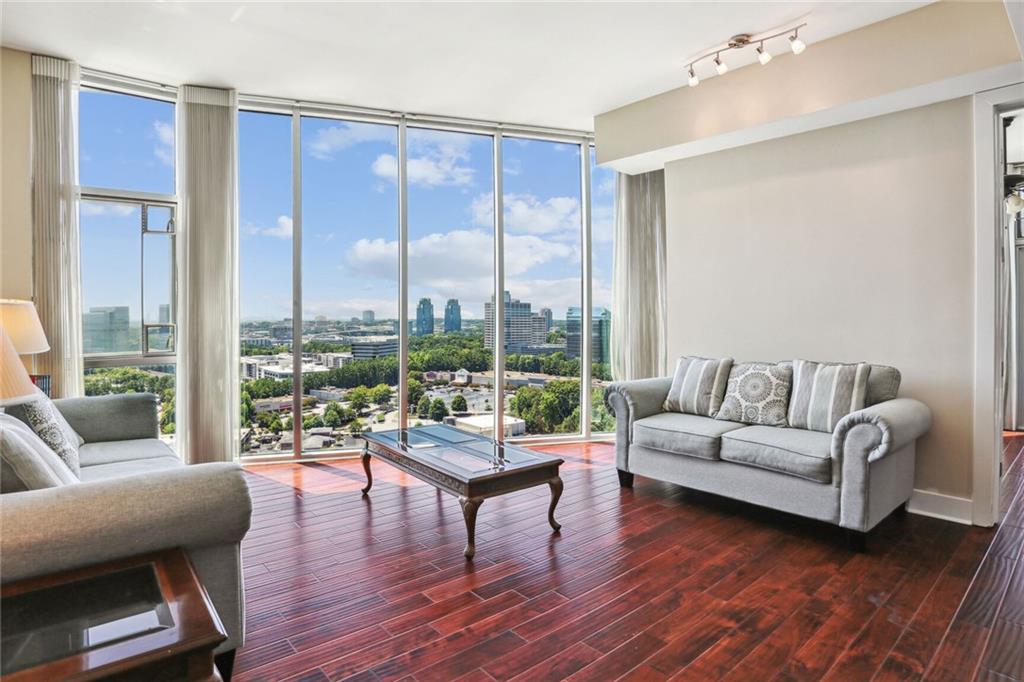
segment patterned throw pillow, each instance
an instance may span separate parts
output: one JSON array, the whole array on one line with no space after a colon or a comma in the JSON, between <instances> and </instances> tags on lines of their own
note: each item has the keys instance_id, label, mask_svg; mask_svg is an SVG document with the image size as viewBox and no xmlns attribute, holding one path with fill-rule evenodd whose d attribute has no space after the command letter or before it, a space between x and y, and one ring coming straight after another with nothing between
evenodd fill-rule
<instances>
[{"instance_id":1,"label":"patterned throw pillow","mask_svg":"<svg viewBox=\"0 0 1024 682\"><path fill-rule=\"evenodd\" d=\"M663 407L665 411L680 412L711 417L715 416L719 410L733 358L715 359L687 356L678 359L671 387Z\"/></svg>"},{"instance_id":2,"label":"patterned throw pillow","mask_svg":"<svg viewBox=\"0 0 1024 682\"><path fill-rule=\"evenodd\" d=\"M850 413L864 408L871 366L865 363L848 364L832 363L820 363L797 359L793 362L794 379L788 417L791 427L826 432L832 432L843 417Z\"/></svg>"},{"instance_id":3,"label":"patterned throw pillow","mask_svg":"<svg viewBox=\"0 0 1024 682\"><path fill-rule=\"evenodd\" d=\"M38 398L20 406L23 419L49 448L63 461L76 477L80 475L80 470L78 446L78 436L73 430L47 396L41 393Z\"/></svg>"},{"instance_id":4,"label":"patterned throw pillow","mask_svg":"<svg viewBox=\"0 0 1024 682\"><path fill-rule=\"evenodd\" d=\"M785 365L766 363L749 362L734 364L730 373L725 395L721 408L716 415L716 419L770 426L785 426L792 379L792 368Z\"/></svg>"}]
</instances>

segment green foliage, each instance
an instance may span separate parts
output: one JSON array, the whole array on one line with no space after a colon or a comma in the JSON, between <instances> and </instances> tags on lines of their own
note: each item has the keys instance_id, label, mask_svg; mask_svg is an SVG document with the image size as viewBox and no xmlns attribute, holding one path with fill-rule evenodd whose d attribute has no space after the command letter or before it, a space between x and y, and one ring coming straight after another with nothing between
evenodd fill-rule
<instances>
[{"instance_id":1,"label":"green foliage","mask_svg":"<svg viewBox=\"0 0 1024 682\"><path fill-rule=\"evenodd\" d=\"M542 388L534 386L526 386L520 387L510 401L510 410L512 414L521 418L526 422L528 431L535 434L540 433L571 432L579 430L580 416L579 411L580 385L578 380L553 380Z\"/></svg>"},{"instance_id":2,"label":"green foliage","mask_svg":"<svg viewBox=\"0 0 1024 682\"><path fill-rule=\"evenodd\" d=\"M492 367L492 354L490 349L484 347L482 334L450 333L410 337L409 369L419 372L432 371L453 371L464 368L470 371L484 371Z\"/></svg>"},{"instance_id":3,"label":"green foliage","mask_svg":"<svg viewBox=\"0 0 1024 682\"><path fill-rule=\"evenodd\" d=\"M365 427L361 420L355 419L349 426L349 430L353 436L357 436L362 433Z\"/></svg>"},{"instance_id":4,"label":"green foliage","mask_svg":"<svg viewBox=\"0 0 1024 682\"><path fill-rule=\"evenodd\" d=\"M453 412L466 412L468 408L467 402L464 396L461 393L454 396L451 402L451 408Z\"/></svg>"},{"instance_id":5,"label":"green foliage","mask_svg":"<svg viewBox=\"0 0 1024 682\"><path fill-rule=\"evenodd\" d=\"M371 401L370 389L365 386L357 386L350 391L346 396L349 402L350 407L358 413L367 408Z\"/></svg>"},{"instance_id":6,"label":"green foliage","mask_svg":"<svg viewBox=\"0 0 1024 682\"><path fill-rule=\"evenodd\" d=\"M407 389L407 405L416 405L425 392L422 382L414 377L412 371L409 374Z\"/></svg>"},{"instance_id":7,"label":"green foliage","mask_svg":"<svg viewBox=\"0 0 1024 682\"><path fill-rule=\"evenodd\" d=\"M580 373L580 363L578 358L569 359L560 351L552 354L540 356L536 355L527 355L511 354L506 357L506 368L515 371L541 373L555 376L578 377Z\"/></svg>"},{"instance_id":8,"label":"green foliage","mask_svg":"<svg viewBox=\"0 0 1024 682\"><path fill-rule=\"evenodd\" d=\"M550 344L564 342L566 339L566 335L564 331L555 329L557 330L550 330L547 334L546 342Z\"/></svg>"},{"instance_id":9,"label":"green foliage","mask_svg":"<svg viewBox=\"0 0 1024 682\"><path fill-rule=\"evenodd\" d=\"M265 355L274 355L280 353L286 353L290 351L289 345L275 345L270 347L247 344L243 342L240 348L240 356Z\"/></svg>"},{"instance_id":10,"label":"green foliage","mask_svg":"<svg viewBox=\"0 0 1024 682\"><path fill-rule=\"evenodd\" d=\"M347 352L351 352L351 345L347 344L315 340L303 342L303 352L316 354L320 353Z\"/></svg>"},{"instance_id":11,"label":"green foliage","mask_svg":"<svg viewBox=\"0 0 1024 682\"><path fill-rule=\"evenodd\" d=\"M132 367L90 369L84 376L85 395L90 396L111 394L136 393L148 392L161 396L168 390L173 393L175 385L175 375L154 372Z\"/></svg>"},{"instance_id":12,"label":"green foliage","mask_svg":"<svg viewBox=\"0 0 1024 682\"><path fill-rule=\"evenodd\" d=\"M371 402L383 407L389 404L391 399L392 393L390 386L386 384L381 383L369 390L369 397Z\"/></svg>"},{"instance_id":13,"label":"green foliage","mask_svg":"<svg viewBox=\"0 0 1024 682\"><path fill-rule=\"evenodd\" d=\"M442 398L435 398L430 405L430 411L429 415L430 419L436 422L441 422L448 413L448 409Z\"/></svg>"},{"instance_id":14,"label":"green foliage","mask_svg":"<svg viewBox=\"0 0 1024 682\"><path fill-rule=\"evenodd\" d=\"M291 380L278 380L266 378L243 382L243 386L246 393L254 400L287 395L292 392Z\"/></svg>"},{"instance_id":15,"label":"green foliage","mask_svg":"<svg viewBox=\"0 0 1024 682\"><path fill-rule=\"evenodd\" d=\"M423 393L418 402L416 412L419 417L424 418L428 418L430 412L431 400L429 396Z\"/></svg>"},{"instance_id":16,"label":"green foliage","mask_svg":"<svg viewBox=\"0 0 1024 682\"><path fill-rule=\"evenodd\" d=\"M312 414L303 417L303 429L307 430L314 428L322 427L325 425L323 420L320 415Z\"/></svg>"},{"instance_id":17,"label":"green foliage","mask_svg":"<svg viewBox=\"0 0 1024 682\"><path fill-rule=\"evenodd\" d=\"M609 433L616 431L616 422L614 416L610 414L604 402L604 390L595 387L592 391L591 403L593 413L591 418L592 422L591 430L595 433Z\"/></svg>"}]
</instances>

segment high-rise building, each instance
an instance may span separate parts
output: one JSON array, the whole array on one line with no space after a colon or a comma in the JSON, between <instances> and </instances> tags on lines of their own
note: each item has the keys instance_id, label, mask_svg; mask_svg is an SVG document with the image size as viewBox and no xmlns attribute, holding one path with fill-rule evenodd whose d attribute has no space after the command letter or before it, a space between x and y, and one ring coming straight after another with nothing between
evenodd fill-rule
<instances>
[{"instance_id":1,"label":"high-rise building","mask_svg":"<svg viewBox=\"0 0 1024 682\"><path fill-rule=\"evenodd\" d=\"M505 349L515 352L531 344L533 327L530 303L511 298L510 293L506 290L503 294L504 302L504 327ZM492 295L491 301L485 303L485 346L490 347L494 344L495 336L495 300Z\"/></svg>"},{"instance_id":2,"label":"high-rise building","mask_svg":"<svg viewBox=\"0 0 1024 682\"><path fill-rule=\"evenodd\" d=\"M553 323L553 316L551 308L542 308L539 313L540 316L543 317L546 323L545 332L550 331L552 327Z\"/></svg>"},{"instance_id":3,"label":"high-rise building","mask_svg":"<svg viewBox=\"0 0 1024 682\"><path fill-rule=\"evenodd\" d=\"M610 311L604 308L594 308L592 312L591 329L591 363L605 363L610 361ZM580 307L573 306L568 309L566 320L566 354L570 359L581 356L582 338L582 312Z\"/></svg>"},{"instance_id":4,"label":"high-rise building","mask_svg":"<svg viewBox=\"0 0 1024 682\"><path fill-rule=\"evenodd\" d=\"M139 349L139 338L132 339L129 330L129 306L105 306L103 307L92 307L82 316L83 348L86 353L101 353L133 351Z\"/></svg>"},{"instance_id":5,"label":"high-rise building","mask_svg":"<svg viewBox=\"0 0 1024 682\"><path fill-rule=\"evenodd\" d=\"M363 310L362 313L362 322L365 324L371 324L375 322L375 314L373 310Z\"/></svg>"},{"instance_id":6,"label":"high-rise building","mask_svg":"<svg viewBox=\"0 0 1024 682\"><path fill-rule=\"evenodd\" d=\"M399 340L396 336L372 336L368 337L361 337L352 341L351 346L351 351L354 359L358 360L363 359L370 359L387 356L397 356L398 352Z\"/></svg>"},{"instance_id":7,"label":"high-rise building","mask_svg":"<svg viewBox=\"0 0 1024 682\"><path fill-rule=\"evenodd\" d=\"M444 332L460 332L462 328L461 307L458 299L448 299L445 309L444 324Z\"/></svg>"},{"instance_id":8,"label":"high-rise building","mask_svg":"<svg viewBox=\"0 0 1024 682\"><path fill-rule=\"evenodd\" d=\"M416 324L416 336L429 335L434 333L434 311L432 301L426 297L420 299L417 307Z\"/></svg>"},{"instance_id":9,"label":"high-rise building","mask_svg":"<svg viewBox=\"0 0 1024 682\"><path fill-rule=\"evenodd\" d=\"M531 316L531 345L545 344L547 341L547 334L550 327L550 322L540 313L533 313Z\"/></svg>"}]
</instances>

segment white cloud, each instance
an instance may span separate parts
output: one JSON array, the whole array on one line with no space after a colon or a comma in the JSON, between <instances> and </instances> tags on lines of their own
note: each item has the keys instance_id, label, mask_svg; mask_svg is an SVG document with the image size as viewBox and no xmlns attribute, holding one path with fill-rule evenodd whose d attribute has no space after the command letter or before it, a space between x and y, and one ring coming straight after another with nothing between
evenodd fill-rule
<instances>
[{"instance_id":1,"label":"white cloud","mask_svg":"<svg viewBox=\"0 0 1024 682\"><path fill-rule=\"evenodd\" d=\"M485 297L480 292L490 292L493 286L493 236L485 230L473 229L430 234L409 243L409 264L410 280L416 287L432 289L441 299L450 297L468 299ZM506 274L511 277L522 275L532 268L553 260L573 258L577 255L572 247L549 241L533 235L507 235L505 240ZM354 243L344 256L349 271L356 276L397 280L398 242L381 239L361 239Z\"/></svg>"},{"instance_id":2,"label":"white cloud","mask_svg":"<svg viewBox=\"0 0 1024 682\"><path fill-rule=\"evenodd\" d=\"M331 319L347 319L353 317L360 317L363 310L373 310L378 318L397 318L397 304L396 297L386 298L368 298L332 297L327 300L316 300L311 297L316 295L316 291L304 296L303 309L303 317L307 319L321 315Z\"/></svg>"},{"instance_id":3,"label":"white cloud","mask_svg":"<svg viewBox=\"0 0 1024 682\"><path fill-rule=\"evenodd\" d=\"M338 123L337 125L318 129L312 139L307 145L307 149L312 157L322 160L331 160L336 152L346 149L355 145L367 142L388 142L393 145L397 143L397 134L393 126L358 123Z\"/></svg>"},{"instance_id":4,"label":"white cloud","mask_svg":"<svg viewBox=\"0 0 1024 682\"><path fill-rule=\"evenodd\" d=\"M553 197L543 200L531 194L504 194L505 227L506 231L542 235L553 235L562 231L578 235L581 224L580 208L578 199L571 197ZM493 193L486 193L478 196L471 205L474 223L481 226L493 226Z\"/></svg>"},{"instance_id":5,"label":"white cloud","mask_svg":"<svg viewBox=\"0 0 1024 682\"><path fill-rule=\"evenodd\" d=\"M596 242L605 243L612 243L614 240L614 210L613 206L605 204L599 204L597 205L592 205L591 228L592 239Z\"/></svg>"},{"instance_id":6,"label":"white cloud","mask_svg":"<svg viewBox=\"0 0 1024 682\"><path fill-rule=\"evenodd\" d=\"M80 205L81 214L85 216L111 216L124 217L138 215L138 207L133 205L106 202L86 201L82 201Z\"/></svg>"},{"instance_id":7,"label":"white cloud","mask_svg":"<svg viewBox=\"0 0 1024 682\"><path fill-rule=\"evenodd\" d=\"M429 187L448 186L468 186L473 184L475 171L465 163L470 159L469 148L472 139L467 135L428 130L413 129L409 131L408 144L409 156L407 164L408 180L410 184ZM397 181L398 169L398 160L393 154L380 154L372 164L371 169L374 174L393 182Z\"/></svg>"},{"instance_id":8,"label":"white cloud","mask_svg":"<svg viewBox=\"0 0 1024 682\"><path fill-rule=\"evenodd\" d=\"M173 124L161 121L153 121L153 130L156 137L157 143L154 147L153 152L157 159L166 166L174 166L175 133Z\"/></svg>"},{"instance_id":9,"label":"white cloud","mask_svg":"<svg viewBox=\"0 0 1024 682\"><path fill-rule=\"evenodd\" d=\"M292 239L293 229L293 221L291 217L282 215L278 217L274 226L270 227L263 227L250 224L246 225L245 230L249 235L263 235L288 240Z\"/></svg>"}]
</instances>

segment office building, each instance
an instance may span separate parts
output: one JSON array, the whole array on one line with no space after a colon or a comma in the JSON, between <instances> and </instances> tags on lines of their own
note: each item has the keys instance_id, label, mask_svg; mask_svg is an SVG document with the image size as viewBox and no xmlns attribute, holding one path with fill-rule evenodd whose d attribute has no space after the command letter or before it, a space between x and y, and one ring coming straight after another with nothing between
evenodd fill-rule
<instances>
[{"instance_id":1,"label":"office building","mask_svg":"<svg viewBox=\"0 0 1024 682\"><path fill-rule=\"evenodd\" d=\"M434 310L432 302L429 298L421 298L417 306L416 319L416 335L420 336L434 334Z\"/></svg>"},{"instance_id":2,"label":"office building","mask_svg":"<svg viewBox=\"0 0 1024 682\"><path fill-rule=\"evenodd\" d=\"M445 309L444 324L444 333L455 332L460 332L462 328L461 306L458 299L448 299Z\"/></svg>"}]
</instances>

